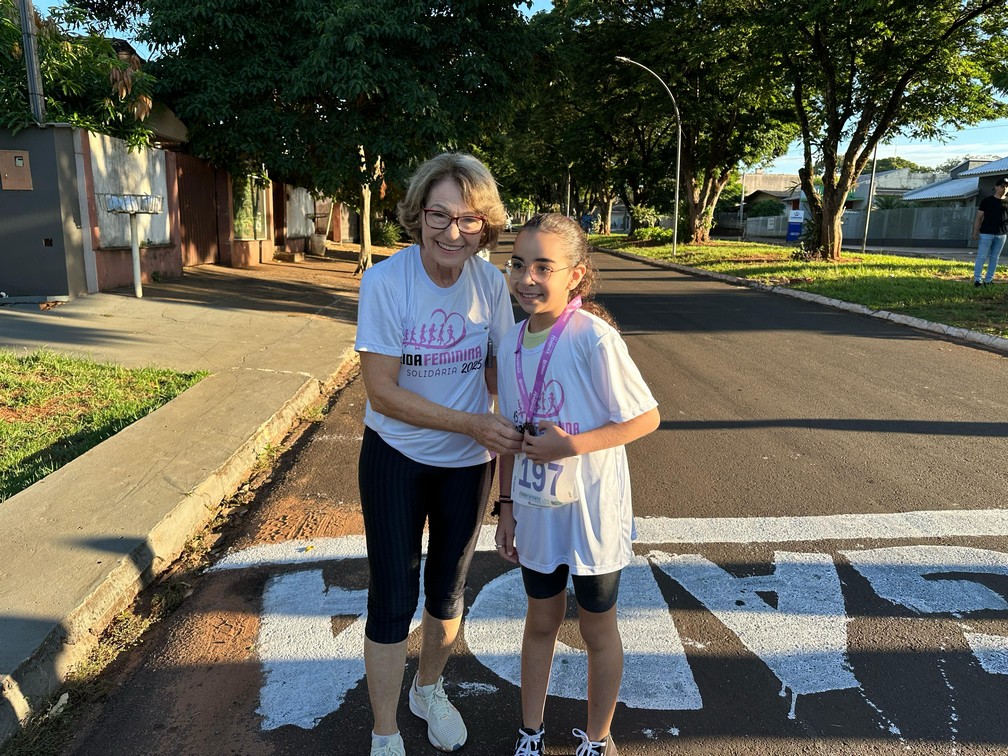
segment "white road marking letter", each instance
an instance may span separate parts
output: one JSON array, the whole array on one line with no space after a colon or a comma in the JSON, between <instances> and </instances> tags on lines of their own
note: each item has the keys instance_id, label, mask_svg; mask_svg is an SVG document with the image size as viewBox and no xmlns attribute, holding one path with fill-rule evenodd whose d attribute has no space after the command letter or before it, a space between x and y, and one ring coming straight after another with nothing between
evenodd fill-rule
<instances>
[{"instance_id":1,"label":"white road marking letter","mask_svg":"<svg viewBox=\"0 0 1008 756\"><path fill-rule=\"evenodd\" d=\"M1008 575L1008 553L967 547L924 545L912 545L857 551L840 552L854 568L867 579L880 597L923 614L958 614L966 612L990 610L1008 611L1008 602L999 594L977 582L952 575ZM991 674L1008 674L1008 637L966 632L964 636L982 668Z\"/></svg>"},{"instance_id":2,"label":"white road marking letter","mask_svg":"<svg viewBox=\"0 0 1008 756\"><path fill-rule=\"evenodd\" d=\"M365 676L363 656L364 627L366 619L367 591L327 587L321 570L306 570L270 577L264 591L262 617L258 641L258 650L265 678L260 694L260 706L257 712L263 717L262 730L272 730L287 724L307 729L314 728L320 720L340 707L346 696ZM345 630L333 636L332 617L349 616L355 618ZM424 599L421 586L421 595L410 628L411 632L419 626Z\"/></svg>"},{"instance_id":3,"label":"white road marking letter","mask_svg":"<svg viewBox=\"0 0 1008 756\"><path fill-rule=\"evenodd\" d=\"M321 570L308 570L271 577L264 591L262 620L259 635L258 649L265 677L257 713L263 716L262 729L271 730L288 724L307 729L313 728L323 717L339 708L348 692L365 676L362 654L364 615L366 611L366 590L346 591L339 588L326 588ZM332 616L349 615L358 617L345 631L334 637L332 630Z\"/></svg>"},{"instance_id":4,"label":"white road marking letter","mask_svg":"<svg viewBox=\"0 0 1008 756\"><path fill-rule=\"evenodd\" d=\"M840 552L862 576L866 578L880 597L923 614L953 613L986 610L1008 610L1008 602L997 593L972 580L946 576L950 574L975 574L1008 575L1008 553L965 547L925 545L912 545L865 550Z\"/></svg>"},{"instance_id":5,"label":"white road marking letter","mask_svg":"<svg viewBox=\"0 0 1008 756\"><path fill-rule=\"evenodd\" d=\"M824 554L775 553L773 574L764 576L736 577L699 555L671 555L656 551L648 555L652 562L694 596L739 638L744 645L764 662L786 687L800 695L859 687L859 683L851 671L847 658L847 619L839 579L831 558ZM757 592L776 593L777 607L766 602Z\"/></svg>"},{"instance_id":6,"label":"white road marking letter","mask_svg":"<svg viewBox=\"0 0 1008 756\"><path fill-rule=\"evenodd\" d=\"M647 561L639 557L623 570L617 611L625 650L624 671L620 699L627 707L656 710L698 710L702 708L701 696L686 659L684 648ZM520 687L520 653L526 601L519 569L507 572L485 586L479 593L466 619L465 628L466 643L476 658L501 678ZM557 643L549 691L550 695L579 700L586 699L587 657L584 651Z\"/></svg>"}]
</instances>

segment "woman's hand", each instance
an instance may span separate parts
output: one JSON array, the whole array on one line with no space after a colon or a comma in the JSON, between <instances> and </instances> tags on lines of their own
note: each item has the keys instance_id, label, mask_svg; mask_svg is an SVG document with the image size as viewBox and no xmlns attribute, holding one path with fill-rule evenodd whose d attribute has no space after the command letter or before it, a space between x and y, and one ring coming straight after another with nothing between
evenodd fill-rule
<instances>
[{"instance_id":1,"label":"woman's hand","mask_svg":"<svg viewBox=\"0 0 1008 756\"><path fill-rule=\"evenodd\" d=\"M514 537L516 522L512 513L512 506L508 504L502 504L495 536L495 542L498 556L514 564L518 564L518 554L514 544Z\"/></svg>"},{"instance_id":2,"label":"woman's hand","mask_svg":"<svg viewBox=\"0 0 1008 756\"><path fill-rule=\"evenodd\" d=\"M514 454L522 450L522 436L506 419L499 415L490 413L471 415L467 434L480 444L492 452L509 455Z\"/></svg>"},{"instance_id":3,"label":"woman's hand","mask_svg":"<svg viewBox=\"0 0 1008 756\"><path fill-rule=\"evenodd\" d=\"M561 427L550 421L540 421L538 434L533 436L526 431L521 446L521 451L532 461L538 463L545 463L572 456L576 454L572 441L572 436L564 431Z\"/></svg>"}]
</instances>

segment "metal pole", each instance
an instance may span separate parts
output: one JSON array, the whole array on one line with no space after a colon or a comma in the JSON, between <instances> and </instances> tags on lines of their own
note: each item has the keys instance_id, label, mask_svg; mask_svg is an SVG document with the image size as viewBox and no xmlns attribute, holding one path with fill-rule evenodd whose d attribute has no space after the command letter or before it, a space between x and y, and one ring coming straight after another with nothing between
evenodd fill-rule
<instances>
[{"instance_id":1,"label":"metal pole","mask_svg":"<svg viewBox=\"0 0 1008 756\"><path fill-rule=\"evenodd\" d=\"M569 219L571 216L571 167L572 166L568 165L568 210L566 210L566 216L567 214Z\"/></svg>"},{"instance_id":2,"label":"metal pole","mask_svg":"<svg viewBox=\"0 0 1008 756\"><path fill-rule=\"evenodd\" d=\"M138 232L137 217L137 213L129 213L132 256L134 292L137 298L142 298L141 273Z\"/></svg>"},{"instance_id":3,"label":"metal pole","mask_svg":"<svg viewBox=\"0 0 1008 756\"><path fill-rule=\"evenodd\" d=\"M871 212L875 187L874 183L875 181L877 158L877 151L878 143L876 143L873 154L872 168L870 184L863 237L861 249L861 253L865 254Z\"/></svg>"},{"instance_id":4,"label":"metal pole","mask_svg":"<svg viewBox=\"0 0 1008 756\"><path fill-rule=\"evenodd\" d=\"M34 20L35 16L33 4L30 0L19 0L19 9L23 39L24 53L30 106L34 118L40 125L45 123L46 113L40 69Z\"/></svg>"},{"instance_id":5,"label":"metal pole","mask_svg":"<svg viewBox=\"0 0 1008 756\"><path fill-rule=\"evenodd\" d=\"M743 171L741 178L741 194L739 210L739 236L740 242L744 237L744 223L745 187L745 172Z\"/></svg>"},{"instance_id":6,"label":"metal pole","mask_svg":"<svg viewBox=\"0 0 1008 756\"><path fill-rule=\"evenodd\" d=\"M614 57L618 62L629 63L642 68L656 78L660 82L672 101L677 123L677 140L676 163L675 194L673 238L673 257L677 254L678 215L679 209L679 199L681 144L681 120L676 101L669 88L662 78L649 68L638 62L623 56Z\"/></svg>"}]
</instances>

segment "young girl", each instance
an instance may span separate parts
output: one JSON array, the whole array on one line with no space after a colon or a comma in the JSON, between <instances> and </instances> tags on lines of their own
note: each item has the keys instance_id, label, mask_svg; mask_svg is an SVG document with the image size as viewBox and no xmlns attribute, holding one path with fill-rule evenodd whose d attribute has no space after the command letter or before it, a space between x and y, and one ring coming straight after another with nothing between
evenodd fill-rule
<instances>
[{"instance_id":1,"label":"young girl","mask_svg":"<svg viewBox=\"0 0 1008 756\"><path fill-rule=\"evenodd\" d=\"M507 267L510 291L529 318L509 331L498 349L498 393L501 413L524 433L521 454L501 457L499 519L495 543L502 558L520 564L528 602L521 661L522 722L515 756L544 754L544 708L555 645L565 611L568 574L572 574L581 631L588 654L588 719L586 729L572 731L580 741L575 756L613 756L617 750L608 736L622 676L623 650L616 618L616 602L621 571L632 559L633 518L625 444L656 430L660 419L656 404L605 309L588 299L595 276L585 236L576 222L560 214L535 215L520 231Z\"/></svg>"}]
</instances>

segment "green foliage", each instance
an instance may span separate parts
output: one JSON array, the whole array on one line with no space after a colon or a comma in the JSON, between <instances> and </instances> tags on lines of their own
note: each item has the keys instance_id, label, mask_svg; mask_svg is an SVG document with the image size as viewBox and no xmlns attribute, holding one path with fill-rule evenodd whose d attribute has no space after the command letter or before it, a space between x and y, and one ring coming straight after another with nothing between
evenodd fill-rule
<instances>
[{"instance_id":1,"label":"green foliage","mask_svg":"<svg viewBox=\"0 0 1008 756\"><path fill-rule=\"evenodd\" d=\"M874 169L878 172L903 169L908 169L912 172L925 173L931 172L930 168L920 165L909 160L898 156L894 156L877 159Z\"/></svg>"},{"instance_id":2,"label":"green foliage","mask_svg":"<svg viewBox=\"0 0 1008 756\"><path fill-rule=\"evenodd\" d=\"M641 205L637 205L630 208L630 212L635 228L643 228L657 226L659 221L659 213L652 207Z\"/></svg>"},{"instance_id":3,"label":"green foliage","mask_svg":"<svg viewBox=\"0 0 1008 756\"><path fill-rule=\"evenodd\" d=\"M770 199L765 199L754 203L746 208L745 212L748 217L773 217L781 215L785 213L785 207L784 203L778 200Z\"/></svg>"},{"instance_id":4,"label":"green foliage","mask_svg":"<svg viewBox=\"0 0 1008 756\"><path fill-rule=\"evenodd\" d=\"M400 240L402 229L398 223L380 220L375 222L372 226L371 237L372 243L378 246L387 247L395 247Z\"/></svg>"},{"instance_id":5,"label":"green foliage","mask_svg":"<svg viewBox=\"0 0 1008 756\"><path fill-rule=\"evenodd\" d=\"M671 243L673 239L673 230L654 226L652 227L637 227L628 237L630 240L657 243Z\"/></svg>"},{"instance_id":6,"label":"green foliage","mask_svg":"<svg viewBox=\"0 0 1008 756\"><path fill-rule=\"evenodd\" d=\"M873 208L881 210L887 210L911 207L911 203L906 202L899 195L875 195L873 202Z\"/></svg>"},{"instance_id":7,"label":"green foliage","mask_svg":"<svg viewBox=\"0 0 1008 756\"><path fill-rule=\"evenodd\" d=\"M535 212L535 205L532 200L526 197L511 197L506 200L506 204L513 215L527 217L531 215Z\"/></svg>"},{"instance_id":8,"label":"green foliage","mask_svg":"<svg viewBox=\"0 0 1008 756\"><path fill-rule=\"evenodd\" d=\"M156 50L159 90L189 128L192 151L237 174L265 166L270 175L329 195L357 201L362 183L371 184L379 201L383 188L403 186L416 162L442 150L465 148L484 132L500 131L507 122L534 49L527 43L525 22L512 3L462 0L381 0L323 3L314 0L243 4L239 10L231 0L146 0L149 22L143 36ZM363 147L366 165L362 167L359 148ZM380 158L385 171L373 171Z\"/></svg>"},{"instance_id":9,"label":"green foliage","mask_svg":"<svg viewBox=\"0 0 1008 756\"><path fill-rule=\"evenodd\" d=\"M134 32L138 30L144 13L144 5L143 0L72 0L71 4L77 7L83 15L99 29L104 31L113 30L128 32Z\"/></svg>"},{"instance_id":10,"label":"green foliage","mask_svg":"<svg viewBox=\"0 0 1008 756\"><path fill-rule=\"evenodd\" d=\"M152 135L144 121L150 110L153 79L141 66L138 58L118 54L112 42L91 30L80 33L74 31L84 20L79 10L64 7L54 9L48 18L35 17L37 44L47 120L51 122L61 122L123 139L133 148L150 144ZM34 123L29 102L20 19L16 3L12 0L0 0L0 125L16 132Z\"/></svg>"},{"instance_id":11,"label":"green foliage","mask_svg":"<svg viewBox=\"0 0 1008 756\"><path fill-rule=\"evenodd\" d=\"M582 0L555 4L553 12L534 16L532 27L547 43L547 55L537 59L536 83L516 124L523 131L512 140L515 173L541 205L554 201L566 206L567 176L571 177L573 208L607 208L611 199L620 198L627 207L642 205L671 209L676 194L677 136L681 124L680 194L687 225L709 228L715 204L727 178L740 163L757 165L783 153L798 131L792 124L786 91L765 84L776 77L772 62L750 50L754 21L733 4L720 0L662 3L628 3L617 0ZM629 56L654 71L663 83L635 65L616 63L615 56ZM674 104L662 83L671 88Z\"/></svg>"}]
</instances>

